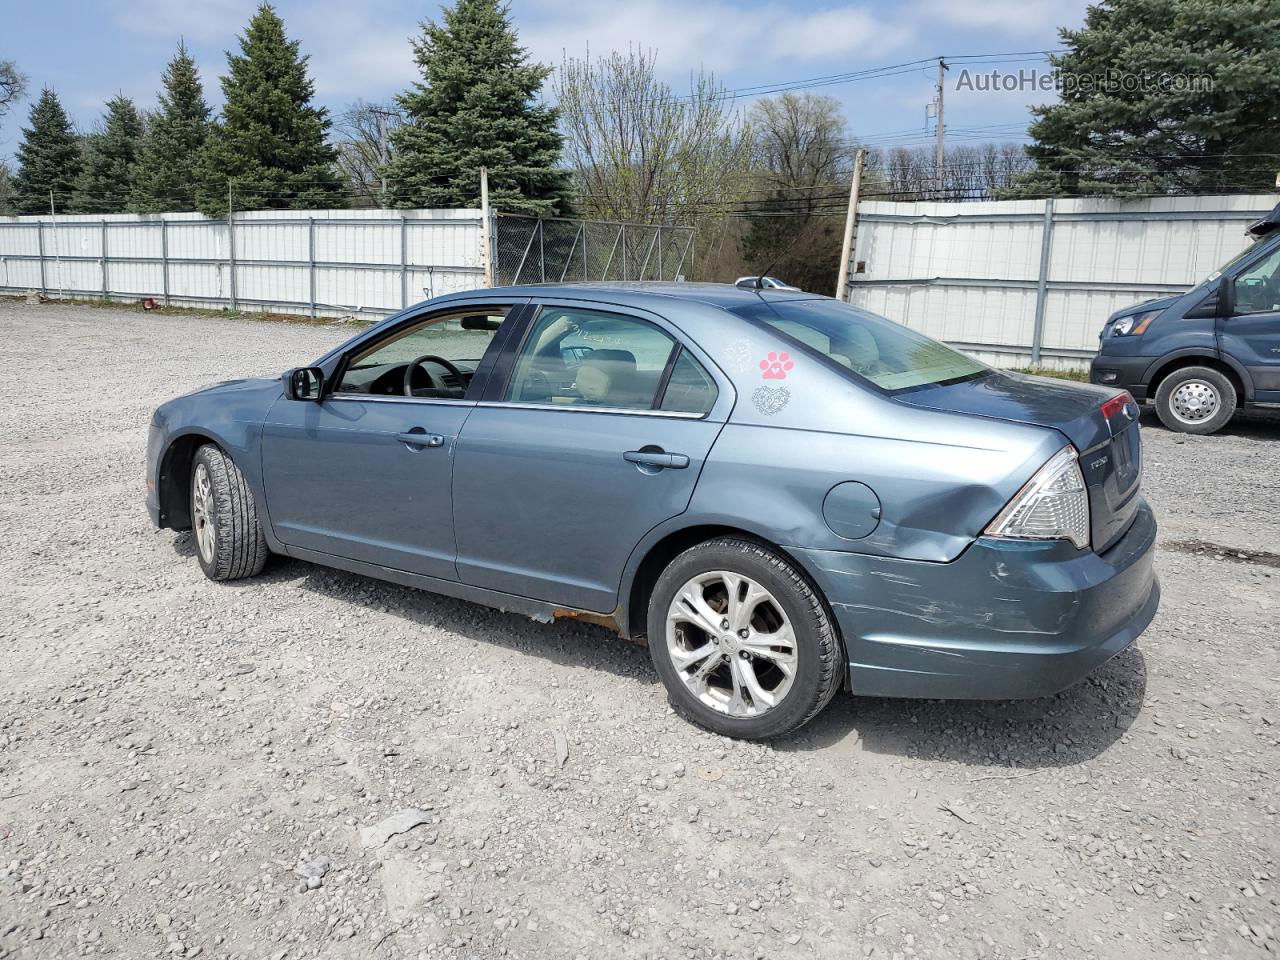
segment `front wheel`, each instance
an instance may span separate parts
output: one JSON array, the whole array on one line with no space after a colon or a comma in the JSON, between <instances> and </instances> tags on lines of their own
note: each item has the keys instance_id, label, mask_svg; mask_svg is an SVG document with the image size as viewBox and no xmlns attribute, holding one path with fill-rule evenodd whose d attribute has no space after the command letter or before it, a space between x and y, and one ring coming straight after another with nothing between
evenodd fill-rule
<instances>
[{"instance_id":1,"label":"front wheel","mask_svg":"<svg viewBox=\"0 0 1280 960\"><path fill-rule=\"evenodd\" d=\"M1196 434L1212 434L1226 425L1234 413L1237 403L1236 391L1230 380L1218 370L1201 366L1193 366L1175 370L1162 381L1156 393L1155 404L1157 413L1164 426L1175 431Z\"/></svg>"},{"instance_id":2,"label":"front wheel","mask_svg":"<svg viewBox=\"0 0 1280 960\"><path fill-rule=\"evenodd\" d=\"M212 443L200 447L193 459L191 481L191 510L192 532L201 569L211 580L222 581L255 575L263 569L269 550L260 526L253 492L236 464Z\"/></svg>"},{"instance_id":3,"label":"front wheel","mask_svg":"<svg viewBox=\"0 0 1280 960\"><path fill-rule=\"evenodd\" d=\"M648 619L649 647L653 661L674 706L693 721L717 733L741 739L767 739L791 733L816 716L840 688L845 669L841 645L821 597L807 579L785 559L759 543L725 537L700 544L677 556L659 577L650 600Z\"/></svg>"}]
</instances>

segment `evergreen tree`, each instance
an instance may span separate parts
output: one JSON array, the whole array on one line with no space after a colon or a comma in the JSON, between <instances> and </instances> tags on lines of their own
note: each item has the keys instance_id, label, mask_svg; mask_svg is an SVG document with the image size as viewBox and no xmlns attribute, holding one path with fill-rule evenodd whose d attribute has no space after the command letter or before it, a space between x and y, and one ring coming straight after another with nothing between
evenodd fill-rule
<instances>
[{"instance_id":1,"label":"evergreen tree","mask_svg":"<svg viewBox=\"0 0 1280 960\"><path fill-rule=\"evenodd\" d=\"M1062 79L1061 102L1033 110L1038 118L1029 129L1036 142L1027 151L1040 167L1005 195L1186 193L1259 191L1271 189L1280 161L1280 32L1280 0L1106 0L1088 8L1083 29L1059 31L1068 51L1051 59Z\"/></svg>"},{"instance_id":2,"label":"evergreen tree","mask_svg":"<svg viewBox=\"0 0 1280 960\"><path fill-rule=\"evenodd\" d=\"M51 190L58 207L62 207L70 201L82 165L81 144L62 105L53 91L45 88L30 111L30 127L23 129L23 139L16 152L19 168L14 181L14 207L21 214L49 213Z\"/></svg>"},{"instance_id":3,"label":"evergreen tree","mask_svg":"<svg viewBox=\"0 0 1280 960\"><path fill-rule=\"evenodd\" d=\"M222 124L214 127L204 149L199 168L198 208L210 216L225 216L228 203L228 183L232 184L236 208L324 208L342 205L342 184L334 169L335 152L325 139L331 123L325 109L311 105L315 86L307 74L307 56L300 56L298 42L287 39L282 21L270 4L262 3L240 39L240 55L228 53L229 74L221 79L225 101Z\"/></svg>"},{"instance_id":4,"label":"evergreen tree","mask_svg":"<svg viewBox=\"0 0 1280 960\"><path fill-rule=\"evenodd\" d=\"M198 180L198 161L209 134L210 109L205 100L197 69L184 44L180 43L176 54L167 67L163 76L164 89L159 96L159 111L151 118L135 170L130 207L137 212L189 211L195 209L194 185Z\"/></svg>"},{"instance_id":5,"label":"evergreen tree","mask_svg":"<svg viewBox=\"0 0 1280 960\"><path fill-rule=\"evenodd\" d=\"M72 207L75 213L124 213L132 190L134 169L143 135L142 120L133 102L119 93L107 103L107 111L102 130L86 138L82 169L78 179Z\"/></svg>"},{"instance_id":6,"label":"evergreen tree","mask_svg":"<svg viewBox=\"0 0 1280 960\"><path fill-rule=\"evenodd\" d=\"M396 158L385 169L394 203L399 206L442 207L472 206L478 202L480 167L488 167L491 204L503 210L544 216L565 210L569 175L557 167L562 146L555 109L535 101L550 68L527 60L527 51L519 45L506 5L497 0L456 0L455 6L443 10L443 23L423 22L421 39L414 42L415 58L424 79L398 98L408 120L391 135Z\"/></svg>"}]
</instances>

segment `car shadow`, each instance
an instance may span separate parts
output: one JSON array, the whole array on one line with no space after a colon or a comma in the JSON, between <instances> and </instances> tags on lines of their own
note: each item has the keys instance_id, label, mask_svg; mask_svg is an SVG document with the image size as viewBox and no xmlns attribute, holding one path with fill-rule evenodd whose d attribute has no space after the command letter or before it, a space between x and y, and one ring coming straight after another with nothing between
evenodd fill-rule
<instances>
[{"instance_id":1,"label":"car shadow","mask_svg":"<svg viewBox=\"0 0 1280 960\"><path fill-rule=\"evenodd\" d=\"M626 640L603 626L563 617L551 623L538 622L522 614L508 613L479 604L273 554L260 577L228 582L225 586L250 585L267 581L292 582L306 590L343 603L379 608L422 629L441 630L562 665L599 670L646 683L659 682L645 646Z\"/></svg>"},{"instance_id":2,"label":"car shadow","mask_svg":"<svg viewBox=\"0 0 1280 960\"><path fill-rule=\"evenodd\" d=\"M1023 769L1071 766L1097 757L1122 736L1136 720L1144 701L1147 681L1146 660L1138 646L1132 646L1081 681L1054 696L1025 700L957 701L838 697L822 714L787 740L776 742L775 748L786 751L861 751L982 767L1001 766Z\"/></svg>"},{"instance_id":3,"label":"car shadow","mask_svg":"<svg viewBox=\"0 0 1280 960\"><path fill-rule=\"evenodd\" d=\"M1146 664L1140 648L1133 646L1075 685L1054 696L1031 700L959 701L870 698L839 694L817 718L790 736L773 741L773 748L782 752L873 753L989 767L1041 768L1070 766L1100 755L1132 725L1141 708L1146 690ZM290 583L331 600L380 609L423 629L441 630L564 666L597 670L656 686L660 683L646 647L623 639L603 626L566 619L544 624L528 617L274 554L260 576L221 585L230 589L258 589L266 582ZM188 532L174 538L175 553L194 558L195 547Z\"/></svg>"}]
</instances>

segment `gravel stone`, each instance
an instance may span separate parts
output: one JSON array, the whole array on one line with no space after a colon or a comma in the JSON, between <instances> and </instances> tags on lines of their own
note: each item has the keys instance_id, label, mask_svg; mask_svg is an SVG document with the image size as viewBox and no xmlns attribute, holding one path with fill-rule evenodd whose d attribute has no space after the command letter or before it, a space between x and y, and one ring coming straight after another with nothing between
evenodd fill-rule
<instances>
[{"instance_id":1,"label":"gravel stone","mask_svg":"<svg viewBox=\"0 0 1280 960\"><path fill-rule=\"evenodd\" d=\"M144 510L141 472L150 413L166 399L230 377L269 376L317 357L352 334L349 327L0 300L6 376L0 382L0 650L0 957L174 956L237 960L295 957L568 958L1039 957L1127 960L1158 956L1261 957L1278 953L1280 715L1277 711L1280 520L1280 421L1241 418L1215 437L1177 437L1144 416L1145 491L1162 525L1156 563L1164 591L1160 614L1138 644L1062 695L1023 703L866 700L842 696L798 735L772 744L736 744L687 724L671 713L645 650L580 621L547 624L276 556L256 579L216 585L200 574L189 534L152 530ZM423 819L367 848L359 833L410 809Z\"/></svg>"}]
</instances>

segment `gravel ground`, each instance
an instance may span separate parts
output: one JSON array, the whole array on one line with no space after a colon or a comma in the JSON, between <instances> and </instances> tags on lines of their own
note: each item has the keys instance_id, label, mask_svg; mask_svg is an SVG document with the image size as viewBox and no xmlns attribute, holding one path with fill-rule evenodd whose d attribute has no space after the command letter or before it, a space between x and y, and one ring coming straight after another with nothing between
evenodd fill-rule
<instances>
[{"instance_id":1,"label":"gravel ground","mask_svg":"<svg viewBox=\"0 0 1280 960\"><path fill-rule=\"evenodd\" d=\"M583 623L545 624L277 557L260 578L219 587L201 576L188 535L151 529L143 507L143 451L150 410L169 397L225 377L274 374L346 338L348 328L0 302L6 374L0 387L0 519L0 650L0 957L190 957L837 958L1248 957L1280 954L1280 827L1277 808L1280 558L1280 423L1248 421L1212 438L1182 438L1148 424L1146 490L1162 522L1163 609L1139 645L1061 696L1028 702L961 703L842 698L795 738L771 745L734 744L672 716L645 650ZM400 813L389 841L361 832Z\"/></svg>"}]
</instances>

